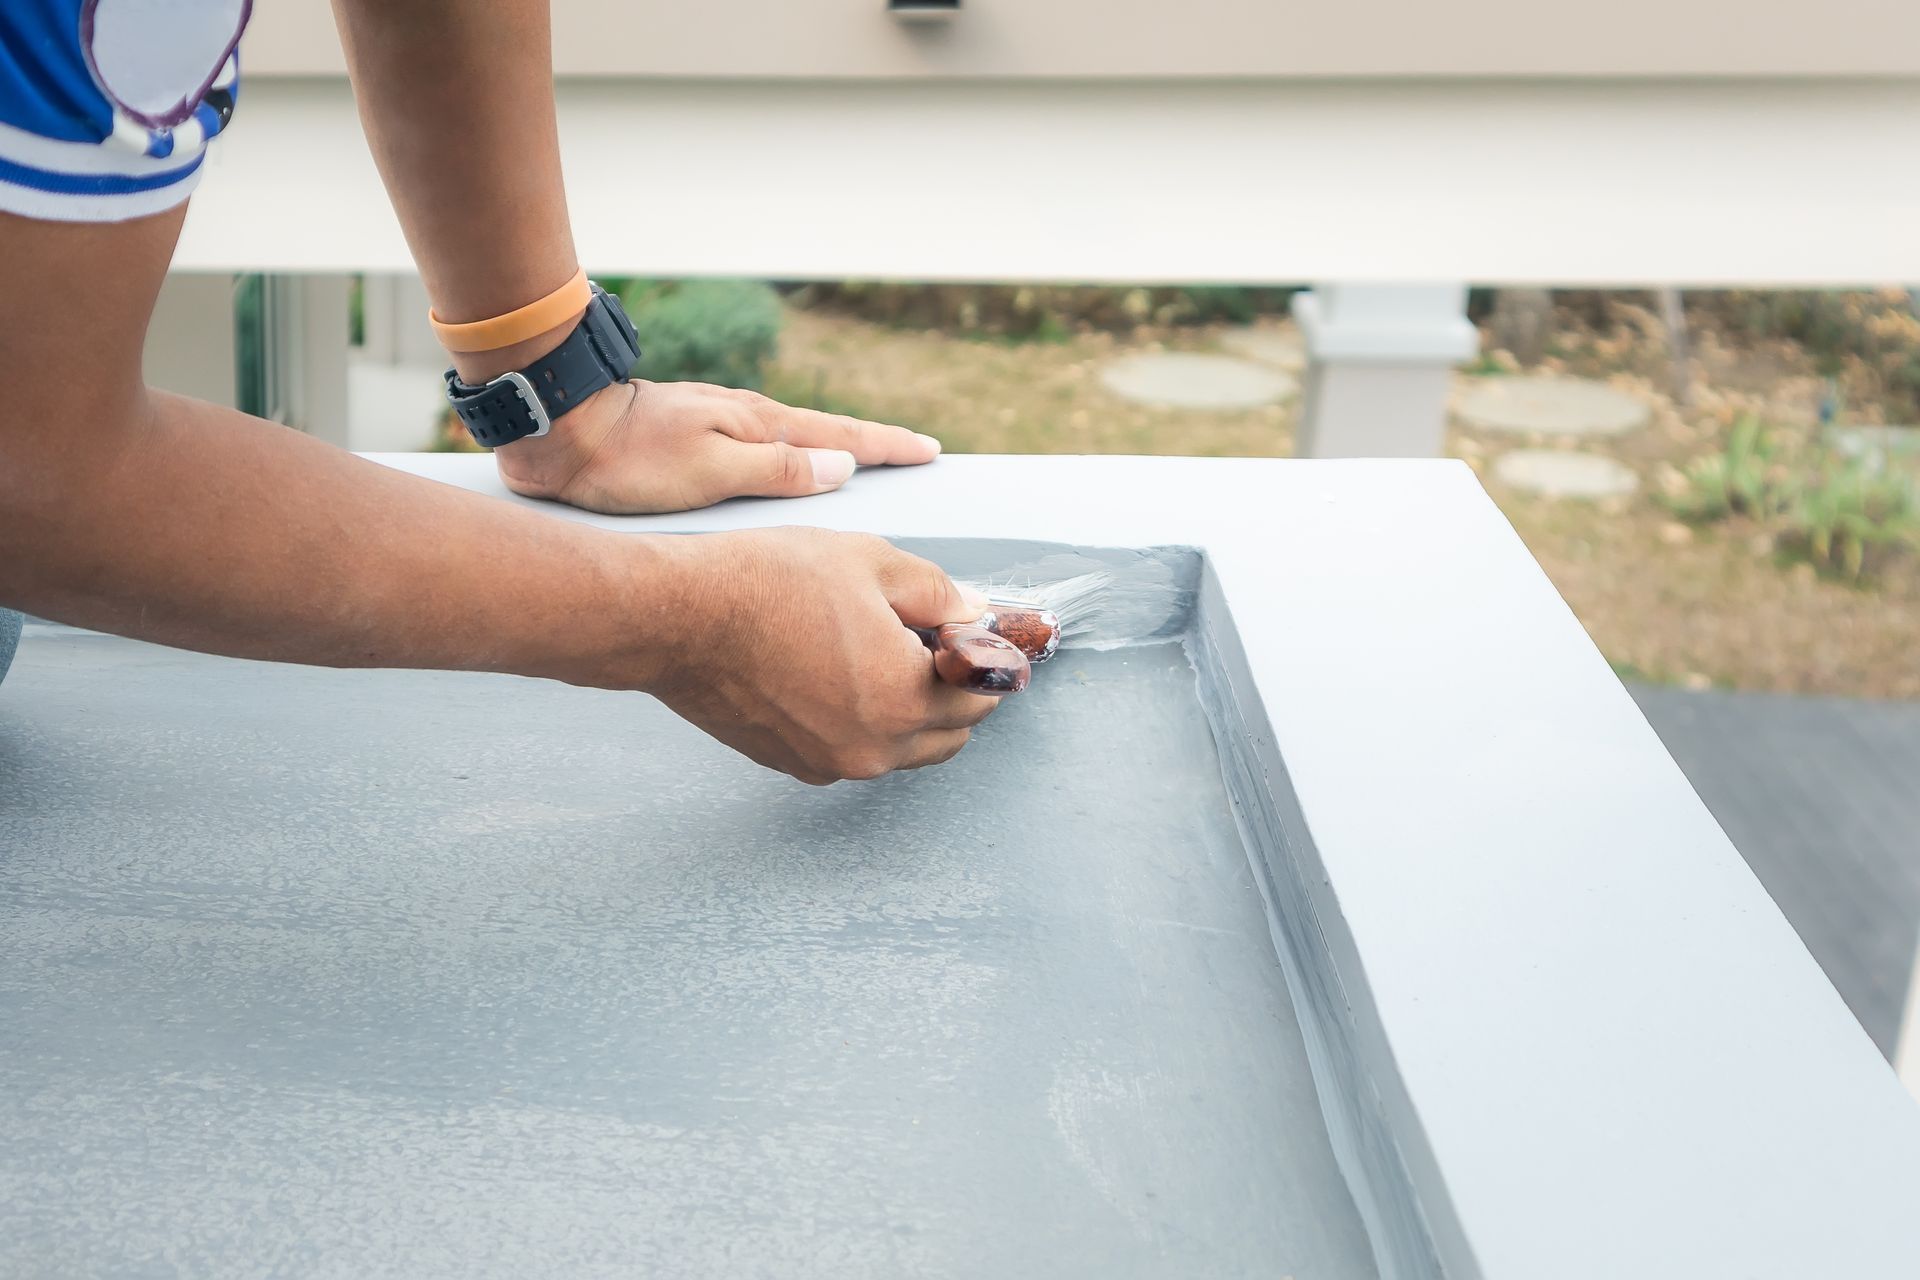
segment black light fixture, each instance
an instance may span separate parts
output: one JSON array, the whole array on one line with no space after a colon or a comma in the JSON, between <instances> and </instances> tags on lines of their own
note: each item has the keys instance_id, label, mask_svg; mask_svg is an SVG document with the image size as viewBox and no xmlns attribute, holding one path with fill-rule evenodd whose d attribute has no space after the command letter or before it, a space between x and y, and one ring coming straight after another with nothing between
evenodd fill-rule
<instances>
[{"instance_id":1,"label":"black light fixture","mask_svg":"<svg viewBox=\"0 0 1920 1280\"><path fill-rule=\"evenodd\" d=\"M887 6L888 12L898 19L904 21L921 21L944 20L956 14L961 8L962 0L888 0Z\"/></svg>"}]
</instances>

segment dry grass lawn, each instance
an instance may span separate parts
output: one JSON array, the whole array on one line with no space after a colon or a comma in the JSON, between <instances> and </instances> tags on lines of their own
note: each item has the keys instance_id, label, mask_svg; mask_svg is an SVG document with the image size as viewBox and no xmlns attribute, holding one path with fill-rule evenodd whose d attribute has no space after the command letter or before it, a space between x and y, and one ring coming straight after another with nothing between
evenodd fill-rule
<instances>
[{"instance_id":1,"label":"dry grass lawn","mask_svg":"<svg viewBox=\"0 0 1920 1280\"><path fill-rule=\"evenodd\" d=\"M1633 498L1600 503L1540 500L1490 484L1490 491L1606 655L1620 668L1654 679L1770 690L1904 698L1920 698L1920 557L1907 556L1864 585L1840 582L1778 558L1765 534L1739 521L1696 528L1676 522L1657 499L1686 461L1714 448L1739 411L1755 410L1782 430L1812 433L1822 384L1790 348L1731 351L1701 336L1691 405L1681 411L1655 386L1660 347L1630 313L1607 332L1562 334L1541 371L1603 377L1655 406L1652 425L1618 441L1577 445L1616 456L1639 473L1643 490ZM1156 348L1211 350L1219 335L1205 330L1143 332L1132 340L1091 333L1052 343L1013 344L888 329L839 316L792 312L770 391L929 431L954 451L1284 456L1291 452L1293 406L1210 413L1133 405L1105 391L1097 376L1102 364L1124 353ZM1454 430L1449 448L1486 475L1500 450L1542 442Z\"/></svg>"}]
</instances>

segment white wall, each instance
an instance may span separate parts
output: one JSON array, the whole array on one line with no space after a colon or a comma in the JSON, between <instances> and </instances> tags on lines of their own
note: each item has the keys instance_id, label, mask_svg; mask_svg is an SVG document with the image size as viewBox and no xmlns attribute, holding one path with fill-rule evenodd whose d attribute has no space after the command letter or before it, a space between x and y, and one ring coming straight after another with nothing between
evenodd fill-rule
<instances>
[{"instance_id":1,"label":"white wall","mask_svg":"<svg viewBox=\"0 0 1920 1280\"><path fill-rule=\"evenodd\" d=\"M234 280L227 274L174 273L164 281L148 328L143 361L144 378L151 386L232 407L237 404L233 298Z\"/></svg>"},{"instance_id":2,"label":"white wall","mask_svg":"<svg viewBox=\"0 0 1920 1280\"><path fill-rule=\"evenodd\" d=\"M1535 0L1320 0L1314 3L1250 0L963 0L962 12L940 25L904 25L886 14L884 0L730 0L720 4L678 0L560 0L553 5L555 57L560 75L795 78L1178 76L1730 76L1920 74L1920 7L1907 0L1830 0L1820 6L1765 0L1624 0L1582 5ZM342 63L327 5L318 0L278 0L257 7L244 53L248 74L340 74Z\"/></svg>"}]
</instances>

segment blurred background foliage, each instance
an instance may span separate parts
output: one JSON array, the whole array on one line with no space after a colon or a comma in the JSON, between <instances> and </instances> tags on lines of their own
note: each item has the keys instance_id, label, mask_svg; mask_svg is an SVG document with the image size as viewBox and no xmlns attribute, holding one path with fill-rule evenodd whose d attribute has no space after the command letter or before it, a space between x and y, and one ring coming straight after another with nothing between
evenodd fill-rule
<instances>
[{"instance_id":1,"label":"blurred background foliage","mask_svg":"<svg viewBox=\"0 0 1920 1280\"><path fill-rule=\"evenodd\" d=\"M1688 291L1472 290L1468 313L1482 328L1482 353L1459 369L1458 391L1510 376L1596 381L1650 406L1644 428L1604 440L1492 434L1456 417L1446 448L1482 475L1486 487L1610 659L1647 679L1792 691L1920 698L1920 453L1904 424L1920 424L1920 319L1907 290ZM939 436L948 451L1286 456L1292 452L1298 396L1246 407L1209 409L1143 402L1115 393L1106 376L1117 364L1157 351L1249 355L1296 379L1303 376L1289 288L672 281L601 279L621 294L641 335L640 377L754 387L787 403L903 425ZM1597 500L1549 499L1504 482L1499 462L1523 448L1595 454L1632 471L1638 491ZM444 419L435 448L472 449L464 434Z\"/></svg>"},{"instance_id":2,"label":"blurred background foliage","mask_svg":"<svg viewBox=\"0 0 1920 1280\"><path fill-rule=\"evenodd\" d=\"M1249 322L1262 315L1285 315L1295 288L1223 286L930 285L848 281L790 286L787 292L793 306L839 314L897 328L937 330L960 337L1058 341L1076 332L1130 333L1142 326L1175 326Z\"/></svg>"},{"instance_id":3,"label":"blurred background foliage","mask_svg":"<svg viewBox=\"0 0 1920 1280\"><path fill-rule=\"evenodd\" d=\"M776 347L783 319L779 293L763 282L740 280L659 281L622 279L602 284L618 293L637 331L645 376L654 381L694 381L759 390Z\"/></svg>"}]
</instances>

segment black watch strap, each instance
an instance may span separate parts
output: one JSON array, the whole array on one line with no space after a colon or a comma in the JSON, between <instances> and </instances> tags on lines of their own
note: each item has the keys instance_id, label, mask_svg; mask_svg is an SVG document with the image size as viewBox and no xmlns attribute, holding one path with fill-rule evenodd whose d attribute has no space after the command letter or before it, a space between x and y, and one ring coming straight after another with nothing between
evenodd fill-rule
<instances>
[{"instance_id":1,"label":"black watch strap","mask_svg":"<svg viewBox=\"0 0 1920 1280\"><path fill-rule=\"evenodd\" d=\"M464 383L451 367L445 374L447 395L460 421L478 445L491 448L547 433L552 422L598 391L629 376L640 355L635 329L617 298L592 283L590 302L579 324L561 345L533 364L478 385Z\"/></svg>"}]
</instances>

